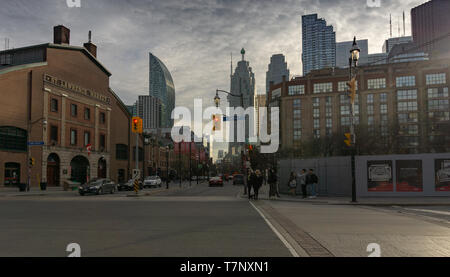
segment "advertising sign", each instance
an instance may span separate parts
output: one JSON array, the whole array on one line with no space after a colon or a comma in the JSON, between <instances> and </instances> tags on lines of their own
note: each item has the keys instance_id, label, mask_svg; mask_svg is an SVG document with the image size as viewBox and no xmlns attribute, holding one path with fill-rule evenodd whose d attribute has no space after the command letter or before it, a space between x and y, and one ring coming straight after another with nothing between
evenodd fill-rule
<instances>
[{"instance_id":1,"label":"advertising sign","mask_svg":"<svg viewBox=\"0 0 450 277\"><path fill-rule=\"evenodd\" d=\"M367 161L368 177L368 192L392 192L393 190L392 164L392 161L386 160L382 161Z\"/></svg>"},{"instance_id":2,"label":"advertising sign","mask_svg":"<svg viewBox=\"0 0 450 277\"><path fill-rule=\"evenodd\" d=\"M423 192L423 179L422 160L397 160L396 163L396 170L397 192Z\"/></svg>"},{"instance_id":3,"label":"advertising sign","mask_svg":"<svg viewBox=\"0 0 450 277\"><path fill-rule=\"evenodd\" d=\"M450 191L450 159L438 159L436 160L435 161L435 170L436 178L435 176L436 187L436 191Z\"/></svg>"}]
</instances>

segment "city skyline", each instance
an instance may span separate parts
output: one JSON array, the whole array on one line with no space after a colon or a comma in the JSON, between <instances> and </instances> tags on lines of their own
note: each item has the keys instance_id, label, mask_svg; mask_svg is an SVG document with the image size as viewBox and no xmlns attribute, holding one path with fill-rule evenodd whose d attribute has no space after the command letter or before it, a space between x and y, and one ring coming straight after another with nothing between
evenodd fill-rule
<instances>
[{"instance_id":1,"label":"city skyline","mask_svg":"<svg viewBox=\"0 0 450 277\"><path fill-rule=\"evenodd\" d=\"M404 9L407 15L406 20L407 30L405 35L410 35L410 9L427 1L420 0L400 1L383 1L380 8L368 8L365 1L326 1L319 3L310 0L300 1L283 1L276 3L265 1L223 1L199 3L178 3L174 1L154 2L143 1L113 2L94 1L84 0L81 8L67 8L65 1L46 0L39 3L32 1L6 1L0 14L0 39L9 38L9 48L15 48L49 41L48 25L64 24L73 30L72 44L79 45L86 41L88 30L92 30L92 40L98 47L98 57L112 73L111 86L126 104L133 104L139 95L143 95L148 89L148 52L151 52L163 60L172 73L174 81L177 85L177 106L193 107L193 98L203 98L205 104L211 103L216 88L229 90L229 74L230 52L237 56L243 46L247 52L247 58L251 63L256 76L256 93L260 94L265 91L265 74L272 55L278 53L284 54L292 75L301 75L301 18L303 14L317 13L335 28L337 41L350 40L355 35L359 38L369 40L369 53L379 53L385 40L389 37L389 13L392 13L394 28L396 24L396 15L400 16ZM359 3L361 7L358 14L350 15L345 20L338 16ZM373 22L385 22L384 28L374 24ZM358 19L357 27L351 23Z\"/></svg>"}]
</instances>

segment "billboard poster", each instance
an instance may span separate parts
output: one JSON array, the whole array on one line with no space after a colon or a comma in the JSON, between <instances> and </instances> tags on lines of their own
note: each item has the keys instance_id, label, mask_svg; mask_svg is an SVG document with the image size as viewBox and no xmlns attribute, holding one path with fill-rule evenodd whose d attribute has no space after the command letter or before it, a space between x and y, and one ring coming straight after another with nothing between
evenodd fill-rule
<instances>
[{"instance_id":1,"label":"billboard poster","mask_svg":"<svg viewBox=\"0 0 450 277\"><path fill-rule=\"evenodd\" d=\"M396 160L396 170L397 192L423 192L423 179L422 160Z\"/></svg>"},{"instance_id":2,"label":"billboard poster","mask_svg":"<svg viewBox=\"0 0 450 277\"><path fill-rule=\"evenodd\" d=\"M435 170L436 178L435 176L436 184L436 191L450 191L450 159L438 159L436 160L435 161Z\"/></svg>"},{"instance_id":3,"label":"billboard poster","mask_svg":"<svg viewBox=\"0 0 450 277\"><path fill-rule=\"evenodd\" d=\"M393 192L392 161L388 160L384 160L380 161L367 161L368 175L368 192Z\"/></svg>"}]
</instances>

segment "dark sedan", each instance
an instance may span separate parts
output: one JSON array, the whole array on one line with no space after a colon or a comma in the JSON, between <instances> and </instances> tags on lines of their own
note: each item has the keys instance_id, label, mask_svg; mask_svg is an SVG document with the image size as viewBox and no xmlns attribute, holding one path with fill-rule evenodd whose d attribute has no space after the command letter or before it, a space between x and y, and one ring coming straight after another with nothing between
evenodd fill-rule
<instances>
[{"instance_id":1,"label":"dark sedan","mask_svg":"<svg viewBox=\"0 0 450 277\"><path fill-rule=\"evenodd\" d=\"M79 194L82 196L86 194L95 194L99 195L102 194L109 193L113 194L116 190L116 184L112 181L108 179L95 179L79 187Z\"/></svg>"}]
</instances>

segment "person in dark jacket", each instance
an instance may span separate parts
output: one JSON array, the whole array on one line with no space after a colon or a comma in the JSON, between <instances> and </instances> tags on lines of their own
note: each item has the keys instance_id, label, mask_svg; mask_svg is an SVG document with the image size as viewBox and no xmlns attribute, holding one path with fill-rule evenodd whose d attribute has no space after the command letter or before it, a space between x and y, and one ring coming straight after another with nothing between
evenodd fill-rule
<instances>
[{"instance_id":1,"label":"person in dark jacket","mask_svg":"<svg viewBox=\"0 0 450 277\"><path fill-rule=\"evenodd\" d=\"M253 185L256 181L256 176L255 172L251 169L249 169L248 175L247 186L248 194L248 198L251 199L255 196L251 194L251 190L254 185Z\"/></svg>"},{"instance_id":2,"label":"person in dark jacket","mask_svg":"<svg viewBox=\"0 0 450 277\"><path fill-rule=\"evenodd\" d=\"M316 187L318 183L318 178L316 174L315 174L313 169L310 169L308 174L306 177L306 186L310 186L311 196L308 198L316 198Z\"/></svg>"},{"instance_id":3,"label":"person in dark jacket","mask_svg":"<svg viewBox=\"0 0 450 277\"><path fill-rule=\"evenodd\" d=\"M278 198L280 197L277 188L277 176L276 172L274 168L270 168L269 170L268 177L268 182L270 187L269 190L269 199L272 197L277 196Z\"/></svg>"},{"instance_id":4,"label":"person in dark jacket","mask_svg":"<svg viewBox=\"0 0 450 277\"><path fill-rule=\"evenodd\" d=\"M258 200L259 193L259 189L260 189L264 181L264 178L259 170L256 170L254 174L255 174L254 179L253 187L254 193L254 199L257 200Z\"/></svg>"}]
</instances>

